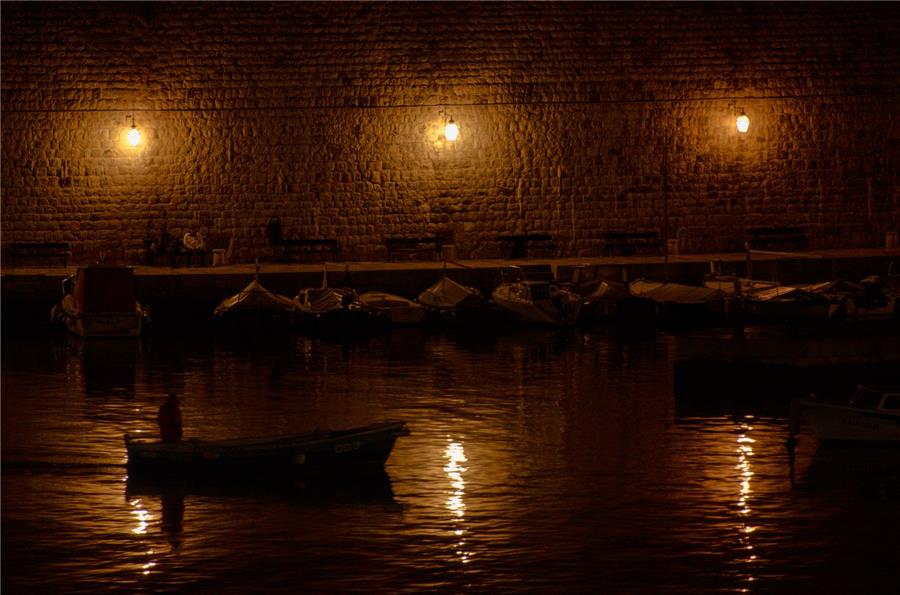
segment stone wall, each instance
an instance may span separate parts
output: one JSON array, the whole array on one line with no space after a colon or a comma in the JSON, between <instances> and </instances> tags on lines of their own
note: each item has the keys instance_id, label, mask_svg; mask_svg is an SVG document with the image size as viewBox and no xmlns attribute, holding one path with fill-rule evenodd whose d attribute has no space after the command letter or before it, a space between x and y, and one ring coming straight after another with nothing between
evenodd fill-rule
<instances>
[{"instance_id":1,"label":"stone wall","mask_svg":"<svg viewBox=\"0 0 900 595\"><path fill-rule=\"evenodd\" d=\"M265 223L279 216L287 236L338 238L344 259L383 259L385 235L436 233L452 236L461 257L498 256L497 233L532 230L553 232L562 255L596 255L604 230L659 229L692 253L739 249L749 225L802 225L809 230L811 247L874 246L900 227L898 88L900 74L900 4L892 3L215 3L2 3L2 243L27 240L69 241L83 260L105 252L136 262L149 237L201 229L217 244L233 238L236 259L268 258ZM462 130L455 144L442 139L442 122L451 116ZM742 109L752 118L749 133L738 134L734 119ZM133 120L143 137L137 148L125 142Z\"/></svg>"}]
</instances>

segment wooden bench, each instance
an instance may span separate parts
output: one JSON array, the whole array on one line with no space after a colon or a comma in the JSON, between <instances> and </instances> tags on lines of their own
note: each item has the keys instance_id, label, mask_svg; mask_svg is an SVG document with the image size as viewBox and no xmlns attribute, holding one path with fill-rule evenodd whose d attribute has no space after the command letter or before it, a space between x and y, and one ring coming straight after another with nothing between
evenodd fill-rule
<instances>
[{"instance_id":1,"label":"wooden bench","mask_svg":"<svg viewBox=\"0 0 900 595\"><path fill-rule=\"evenodd\" d=\"M318 257L325 261L329 258L336 259L340 251L340 246L337 239L329 238L305 238L291 239L283 238L280 243L283 248L283 254L285 258L298 257L298 260L304 256Z\"/></svg>"},{"instance_id":2,"label":"wooden bench","mask_svg":"<svg viewBox=\"0 0 900 595\"><path fill-rule=\"evenodd\" d=\"M802 251L806 249L807 243L807 233L805 228L797 226L777 226L773 227L754 227L745 229L748 249L757 250L785 250Z\"/></svg>"},{"instance_id":3,"label":"wooden bench","mask_svg":"<svg viewBox=\"0 0 900 595\"><path fill-rule=\"evenodd\" d=\"M628 255L638 253L638 252L659 254L662 250L662 241L658 231L636 231L632 232L618 231L608 231L601 234L601 238L603 242L603 250L606 255Z\"/></svg>"},{"instance_id":4,"label":"wooden bench","mask_svg":"<svg viewBox=\"0 0 900 595\"><path fill-rule=\"evenodd\" d=\"M67 266L72 253L68 242L15 242L10 244L8 248L10 257L12 262L20 264L27 261L52 262L61 260L64 267Z\"/></svg>"},{"instance_id":5,"label":"wooden bench","mask_svg":"<svg viewBox=\"0 0 900 595\"><path fill-rule=\"evenodd\" d=\"M556 245L552 235L545 233L528 233L524 234L508 234L498 235L497 239L500 244L501 250L501 257L507 259L512 259L525 258L531 254L531 250L537 250L543 252L545 256L553 257L555 254Z\"/></svg>"},{"instance_id":6,"label":"wooden bench","mask_svg":"<svg viewBox=\"0 0 900 595\"><path fill-rule=\"evenodd\" d=\"M426 236L424 237L391 237L385 238L385 244L387 248L389 261L397 260L397 256L416 257L423 255L431 256L436 260L440 260L442 255L443 240L435 236Z\"/></svg>"}]
</instances>

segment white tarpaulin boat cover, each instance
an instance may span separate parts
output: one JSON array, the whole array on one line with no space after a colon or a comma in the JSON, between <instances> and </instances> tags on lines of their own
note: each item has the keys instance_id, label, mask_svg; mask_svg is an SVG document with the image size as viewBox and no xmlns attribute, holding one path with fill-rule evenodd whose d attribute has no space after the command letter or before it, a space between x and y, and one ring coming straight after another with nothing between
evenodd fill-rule
<instances>
[{"instance_id":1,"label":"white tarpaulin boat cover","mask_svg":"<svg viewBox=\"0 0 900 595\"><path fill-rule=\"evenodd\" d=\"M651 299L658 302L685 303L703 303L725 297L725 292L707 287L641 280L637 280L629 284L630 295Z\"/></svg>"},{"instance_id":2,"label":"white tarpaulin boat cover","mask_svg":"<svg viewBox=\"0 0 900 595\"><path fill-rule=\"evenodd\" d=\"M445 276L436 283L421 293L418 297L418 301L427 306L434 308L452 308L457 307L468 299L477 299L481 297L480 293L476 289L464 286Z\"/></svg>"},{"instance_id":3,"label":"white tarpaulin boat cover","mask_svg":"<svg viewBox=\"0 0 900 595\"><path fill-rule=\"evenodd\" d=\"M215 309L215 314L220 315L231 311L252 309L293 311L297 308L289 298L275 293L267 289L255 279L246 286L241 292L222 301Z\"/></svg>"}]
</instances>

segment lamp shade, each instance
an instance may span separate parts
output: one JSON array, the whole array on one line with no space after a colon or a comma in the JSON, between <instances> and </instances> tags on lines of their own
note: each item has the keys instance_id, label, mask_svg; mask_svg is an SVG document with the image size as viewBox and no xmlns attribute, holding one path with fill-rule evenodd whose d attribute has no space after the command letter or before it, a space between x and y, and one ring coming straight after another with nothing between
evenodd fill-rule
<instances>
[{"instance_id":1,"label":"lamp shade","mask_svg":"<svg viewBox=\"0 0 900 595\"><path fill-rule=\"evenodd\" d=\"M138 145L141 139L141 135L139 131L134 124L133 124L127 135L129 144L134 147Z\"/></svg>"},{"instance_id":2,"label":"lamp shade","mask_svg":"<svg viewBox=\"0 0 900 595\"><path fill-rule=\"evenodd\" d=\"M452 118L445 124L444 131L444 135L447 141L453 142L457 140L459 133L459 128Z\"/></svg>"},{"instance_id":3,"label":"lamp shade","mask_svg":"<svg viewBox=\"0 0 900 595\"><path fill-rule=\"evenodd\" d=\"M742 110L741 114L736 118L736 126L739 133L745 133L749 130L750 120L747 114Z\"/></svg>"}]
</instances>

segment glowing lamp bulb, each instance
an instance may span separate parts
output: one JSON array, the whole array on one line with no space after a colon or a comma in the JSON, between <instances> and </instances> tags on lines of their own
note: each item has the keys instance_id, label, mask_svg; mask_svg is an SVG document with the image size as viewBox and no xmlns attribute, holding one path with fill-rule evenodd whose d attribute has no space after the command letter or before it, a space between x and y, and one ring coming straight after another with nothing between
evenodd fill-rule
<instances>
[{"instance_id":1,"label":"glowing lamp bulb","mask_svg":"<svg viewBox=\"0 0 900 595\"><path fill-rule=\"evenodd\" d=\"M750 120L747 114L743 110L736 120L736 126L739 133L745 133L749 130Z\"/></svg>"},{"instance_id":2,"label":"glowing lamp bulb","mask_svg":"<svg viewBox=\"0 0 900 595\"><path fill-rule=\"evenodd\" d=\"M140 142L141 137L140 133L134 124L128 133L128 141L131 146L137 146Z\"/></svg>"},{"instance_id":3,"label":"glowing lamp bulb","mask_svg":"<svg viewBox=\"0 0 900 595\"><path fill-rule=\"evenodd\" d=\"M459 128L457 124L451 118L446 124L444 128L444 135L447 141L453 142L457 140L459 133Z\"/></svg>"}]
</instances>

